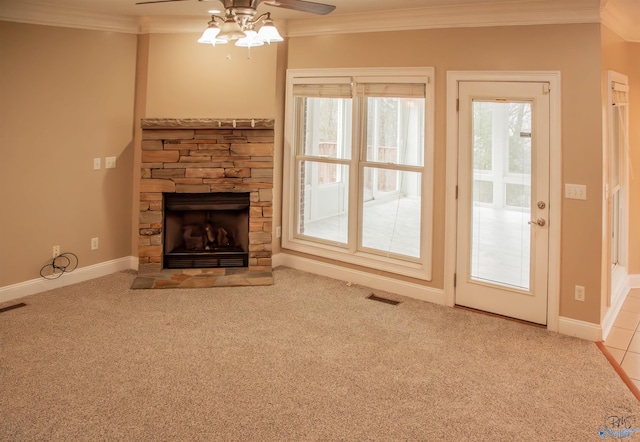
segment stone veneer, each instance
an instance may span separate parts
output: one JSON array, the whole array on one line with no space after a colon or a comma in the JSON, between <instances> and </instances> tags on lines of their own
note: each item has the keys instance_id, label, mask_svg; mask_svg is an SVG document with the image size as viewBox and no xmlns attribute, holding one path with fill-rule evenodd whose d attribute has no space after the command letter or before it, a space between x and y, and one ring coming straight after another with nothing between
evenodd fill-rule
<instances>
[{"instance_id":1,"label":"stone veneer","mask_svg":"<svg viewBox=\"0 0 640 442\"><path fill-rule=\"evenodd\" d=\"M163 272L163 193L250 192L249 220L249 249L248 272L270 274L271 270L273 165L274 141L274 121L261 119L224 120L214 119L142 119L142 141L138 254L139 258L139 275L157 274ZM211 274L225 273L225 269L211 269ZM207 269L197 269L205 273Z\"/></svg>"}]
</instances>

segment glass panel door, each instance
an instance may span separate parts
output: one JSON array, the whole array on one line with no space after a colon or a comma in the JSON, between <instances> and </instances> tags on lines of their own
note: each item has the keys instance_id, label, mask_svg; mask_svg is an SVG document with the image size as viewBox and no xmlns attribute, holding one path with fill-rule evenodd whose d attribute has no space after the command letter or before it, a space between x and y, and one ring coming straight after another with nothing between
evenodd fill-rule
<instances>
[{"instance_id":1,"label":"glass panel door","mask_svg":"<svg viewBox=\"0 0 640 442\"><path fill-rule=\"evenodd\" d=\"M521 288L529 290L531 228L528 222L531 218L531 102L501 102L474 100L472 104L472 137L471 160L473 167L471 241L471 279Z\"/></svg>"},{"instance_id":2,"label":"glass panel door","mask_svg":"<svg viewBox=\"0 0 640 442\"><path fill-rule=\"evenodd\" d=\"M456 304L546 325L547 303L549 228L549 96L542 83L496 82L459 82L458 212L456 280Z\"/></svg>"}]
</instances>

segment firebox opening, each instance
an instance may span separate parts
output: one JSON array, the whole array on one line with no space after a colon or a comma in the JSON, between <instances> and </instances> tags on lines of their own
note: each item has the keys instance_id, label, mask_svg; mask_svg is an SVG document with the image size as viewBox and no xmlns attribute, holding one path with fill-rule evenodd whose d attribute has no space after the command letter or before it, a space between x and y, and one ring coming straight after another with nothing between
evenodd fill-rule
<instances>
[{"instance_id":1,"label":"firebox opening","mask_svg":"<svg viewBox=\"0 0 640 442\"><path fill-rule=\"evenodd\" d=\"M249 193L226 193L180 194L172 193L164 195L164 268L205 268L228 267L248 267L249 221Z\"/></svg>"}]
</instances>

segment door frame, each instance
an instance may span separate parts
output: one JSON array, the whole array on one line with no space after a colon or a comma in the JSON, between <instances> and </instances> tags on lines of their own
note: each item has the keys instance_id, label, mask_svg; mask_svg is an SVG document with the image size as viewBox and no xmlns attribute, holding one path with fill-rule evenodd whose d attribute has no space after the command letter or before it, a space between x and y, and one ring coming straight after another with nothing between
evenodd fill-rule
<instances>
[{"instance_id":1,"label":"door frame","mask_svg":"<svg viewBox=\"0 0 640 442\"><path fill-rule=\"evenodd\" d=\"M468 81L513 82L548 82L550 86L550 130L549 151L550 156L549 175L549 252L547 318L547 330L557 332L559 325L560 259L561 233L562 174L561 135L561 80L559 71L447 71L446 123L446 178L445 223L444 301L447 306L455 306L455 292L454 279L456 270L457 248L457 207L456 188L458 180L458 118L457 103L459 82Z\"/></svg>"}]
</instances>

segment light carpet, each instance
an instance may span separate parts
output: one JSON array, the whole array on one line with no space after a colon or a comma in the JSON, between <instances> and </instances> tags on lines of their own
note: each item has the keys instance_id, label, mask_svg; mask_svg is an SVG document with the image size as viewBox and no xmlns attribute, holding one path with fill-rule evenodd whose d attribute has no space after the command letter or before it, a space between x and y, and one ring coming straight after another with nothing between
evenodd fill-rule
<instances>
[{"instance_id":1,"label":"light carpet","mask_svg":"<svg viewBox=\"0 0 640 442\"><path fill-rule=\"evenodd\" d=\"M0 313L0 441L295 441L372 440L387 441L578 441L601 440L599 432L609 416L636 417L640 427L640 405L595 344L518 323L375 291L376 295L403 301L396 306L367 299L373 290L287 268L276 268L273 286L196 289L131 290L134 272L123 272L20 299L28 306Z\"/></svg>"}]
</instances>

